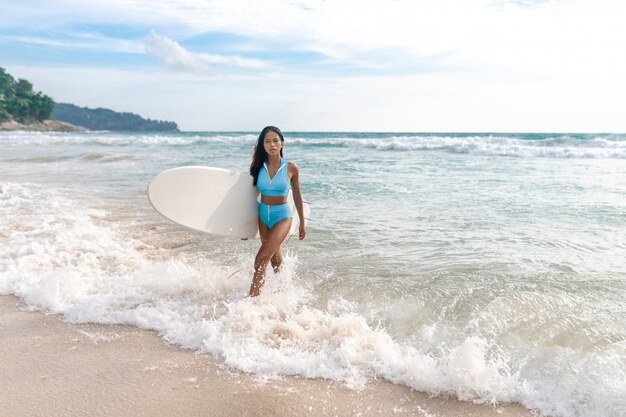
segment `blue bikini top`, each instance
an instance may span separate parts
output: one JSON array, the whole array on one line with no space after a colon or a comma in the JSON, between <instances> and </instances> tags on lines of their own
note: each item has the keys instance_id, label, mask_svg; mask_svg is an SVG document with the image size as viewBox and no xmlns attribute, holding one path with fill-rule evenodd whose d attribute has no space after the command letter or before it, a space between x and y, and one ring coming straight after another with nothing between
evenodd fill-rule
<instances>
[{"instance_id":1,"label":"blue bikini top","mask_svg":"<svg viewBox=\"0 0 626 417\"><path fill-rule=\"evenodd\" d=\"M281 157L281 164L274 177L270 179L267 167L267 162L264 162L257 179L257 188L262 195L269 196L287 196L290 189L290 184L288 178L288 162Z\"/></svg>"}]
</instances>

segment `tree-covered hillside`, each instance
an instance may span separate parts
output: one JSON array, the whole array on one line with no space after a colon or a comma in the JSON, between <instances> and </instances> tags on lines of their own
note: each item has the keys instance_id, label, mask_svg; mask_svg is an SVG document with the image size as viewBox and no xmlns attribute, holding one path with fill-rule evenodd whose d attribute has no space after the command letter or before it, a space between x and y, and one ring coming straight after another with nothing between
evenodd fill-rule
<instances>
[{"instance_id":1,"label":"tree-covered hillside","mask_svg":"<svg viewBox=\"0 0 626 417\"><path fill-rule=\"evenodd\" d=\"M136 114L125 112L121 113L102 108L91 109L64 103L55 103L52 98L40 92L33 90L33 86L29 81L22 79L15 80L5 69L0 67L0 123L6 122L10 124L16 122L24 126L16 125L21 129L35 129L38 122L42 122L51 118L74 125L92 130L127 131L179 131L176 122L145 119ZM54 126L51 130L58 129Z\"/></svg>"},{"instance_id":2,"label":"tree-covered hillside","mask_svg":"<svg viewBox=\"0 0 626 417\"><path fill-rule=\"evenodd\" d=\"M102 108L92 109L65 103L56 103L52 115L55 119L76 125L82 126L91 130L128 131L177 131L179 126L174 122L145 119L136 114L125 112L121 113Z\"/></svg>"},{"instance_id":3,"label":"tree-covered hillside","mask_svg":"<svg viewBox=\"0 0 626 417\"><path fill-rule=\"evenodd\" d=\"M54 103L50 97L39 92L33 91L33 85L28 81L24 79L20 79L16 80L2 68L0 66L0 122L13 119L20 123L27 124L48 119L53 109Z\"/></svg>"}]
</instances>

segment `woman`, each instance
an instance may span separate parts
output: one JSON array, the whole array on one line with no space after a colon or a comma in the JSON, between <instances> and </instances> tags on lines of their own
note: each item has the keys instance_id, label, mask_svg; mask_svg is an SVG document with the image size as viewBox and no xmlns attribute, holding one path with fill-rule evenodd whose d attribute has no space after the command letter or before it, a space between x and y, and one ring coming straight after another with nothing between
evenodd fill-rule
<instances>
[{"instance_id":1,"label":"woman","mask_svg":"<svg viewBox=\"0 0 626 417\"><path fill-rule=\"evenodd\" d=\"M299 170L296 164L283 159L284 136L278 127L268 126L263 129L256 144L253 158L250 168L250 173L254 179L252 184L257 187L261 195L261 201L259 205L259 231L262 244L255 258L254 273L249 293L251 297L258 296L264 283L267 264L271 261L273 269L277 273L282 262L282 255L280 247L290 230L292 222L292 214L287 199L290 187L292 188L295 205L300 219L304 219L303 205L299 181ZM306 234L304 221L300 221L299 232L299 240L304 239Z\"/></svg>"}]
</instances>

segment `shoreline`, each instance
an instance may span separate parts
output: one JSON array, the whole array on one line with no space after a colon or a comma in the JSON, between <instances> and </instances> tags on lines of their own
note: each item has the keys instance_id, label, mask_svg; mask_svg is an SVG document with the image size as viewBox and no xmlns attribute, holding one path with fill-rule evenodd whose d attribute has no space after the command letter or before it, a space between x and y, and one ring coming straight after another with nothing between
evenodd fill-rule
<instances>
[{"instance_id":1,"label":"shoreline","mask_svg":"<svg viewBox=\"0 0 626 417\"><path fill-rule=\"evenodd\" d=\"M384 415L438 417L529 417L538 415L518 404L478 405L448 397L434 397L382 380L369 382L363 389L353 390L338 382L287 376L270 379L233 370L222 364L218 357L167 344L153 331L124 325L72 324L64 322L60 316L36 311L25 311L25 306L19 298L12 295L0 295L0 367L5 375L0 380L0 410L10 410L8 415L16 417L38 415L45 410L45 416L182 416L300 416L305 415L328 416L379 416Z\"/></svg>"},{"instance_id":2,"label":"shoreline","mask_svg":"<svg viewBox=\"0 0 626 417\"><path fill-rule=\"evenodd\" d=\"M0 123L0 131L31 131L38 132L42 131L61 132L85 132L90 130L80 126L79 126L53 119L38 121L27 125L19 123L13 120L5 121Z\"/></svg>"}]
</instances>

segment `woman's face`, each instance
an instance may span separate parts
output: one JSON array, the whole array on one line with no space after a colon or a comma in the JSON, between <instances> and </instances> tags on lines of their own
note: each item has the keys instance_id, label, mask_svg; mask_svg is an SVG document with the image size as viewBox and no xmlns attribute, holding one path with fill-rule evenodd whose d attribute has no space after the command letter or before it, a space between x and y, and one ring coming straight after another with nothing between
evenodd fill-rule
<instances>
[{"instance_id":1,"label":"woman's face","mask_svg":"<svg viewBox=\"0 0 626 417\"><path fill-rule=\"evenodd\" d=\"M275 131L270 131L265 134L264 143L264 148L267 154L273 156L280 155L280 151L282 147L282 143L280 137Z\"/></svg>"}]
</instances>

